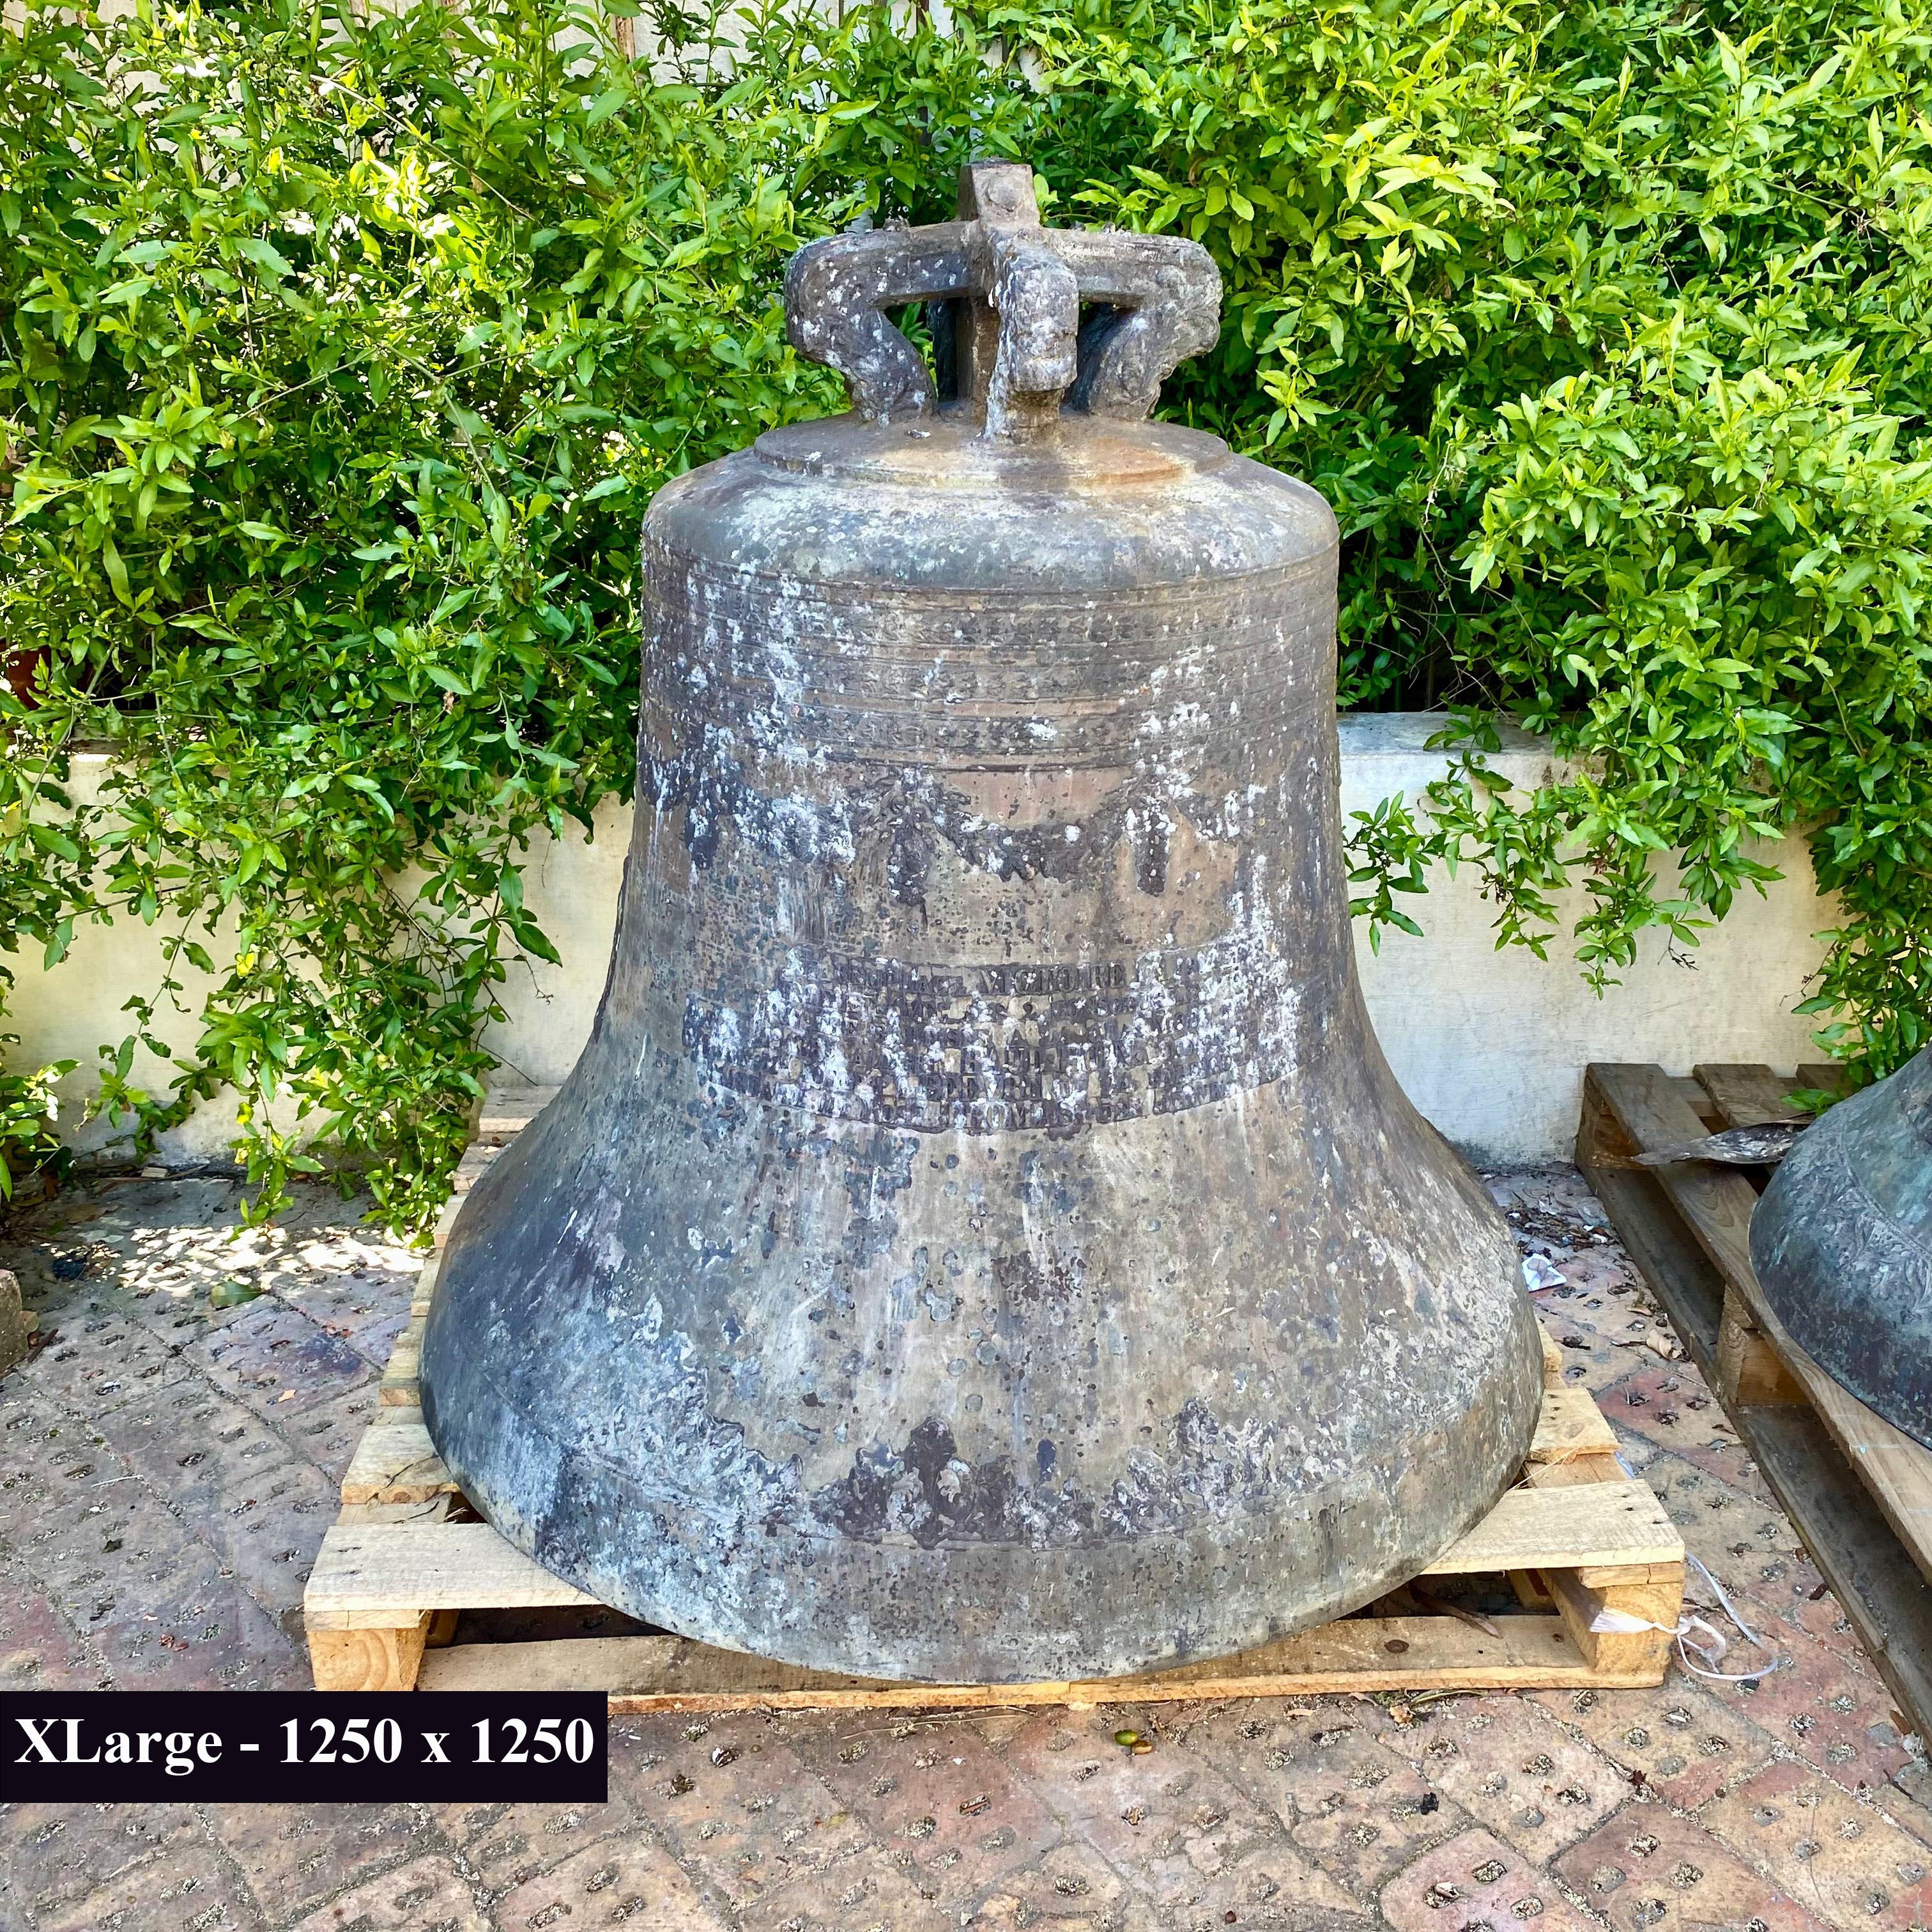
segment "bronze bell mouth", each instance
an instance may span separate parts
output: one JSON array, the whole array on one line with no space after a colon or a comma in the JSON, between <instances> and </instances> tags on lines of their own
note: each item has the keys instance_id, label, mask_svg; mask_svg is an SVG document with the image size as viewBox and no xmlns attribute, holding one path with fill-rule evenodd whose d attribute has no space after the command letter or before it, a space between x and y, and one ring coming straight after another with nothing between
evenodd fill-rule
<instances>
[{"instance_id":1,"label":"bronze bell mouth","mask_svg":"<svg viewBox=\"0 0 1932 1932\"><path fill-rule=\"evenodd\" d=\"M1084 1679L1234 1652L1353 1610L1418 1571L1486 1513L1522 1463L1541 1394L1540 1352L1510 1235L1478 1181L1403 1097L1370 1029L1353 964L1334 729L1335 520L1316 493L1196 430L1144 421L1172 367L1216 340L1220 281L1206 251L1178 238L1042 228L1027 168L980 163L965 170L958 222L839 236L801 250L785 280L792 342L847 375L853 413L781 429L664 488L646 518L638 805L609 979L592 1037L567 1085L472 1192L448 1240L422 1352L424 1420L464 1490L519 1548L605 1603L682 1635L816 1668L942 1682ZM886 313L915 300L934 316L935 374Z\"/></svg>"},{"instance_id":2,"label":"bronze bell mouth","mask_svg":"<svg viewBox=\"0 0 1932 1932\"><path fill-rule=\"evenodd\" d=\"M1752 1216L1751 1258L1766 1300L1794 1341L1832 1376L1883 1418L1932 1448L1932 1046L1888 1077L1838 1103L1806 1131L1776 1172Z\"/></svg>"}]
</instances>

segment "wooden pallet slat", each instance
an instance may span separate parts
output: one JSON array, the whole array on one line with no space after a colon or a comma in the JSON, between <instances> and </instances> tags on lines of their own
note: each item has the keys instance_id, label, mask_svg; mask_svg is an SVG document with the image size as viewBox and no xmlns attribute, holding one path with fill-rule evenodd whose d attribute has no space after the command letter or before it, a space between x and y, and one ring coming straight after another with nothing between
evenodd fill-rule
<instances>
[{"instance_id":1,"label":"wooden pallet slat","mask_svg":"<svg viewBox=\"0 0 1932 1932\"><path fill-rule=\"evenodd\" d=\"M1921 1732L1932 1732L1932 1452L1870 1411L1796 1346L1765 1300L1750 1258L1749 1228L1758 1192L1744 1172L1693 1161L1634 1169L1634 1154L1684 1145L1706 1121L1676 1082L1654 1066L1596 1064L1586 1070L1577 1162L1852 1622L1881 1672ZM1696 1070L1714 1113L1728 1126L1797 1114L1784 1096L1798 1088L1832 1090L1842 1079L1836 1069L1806 1066L1788 1078L1760 1066L1701 1066Z\"/></svg>"},{"instance_id":2,"label":"wooden pallet slat","mask_svg":"<svg viewBox=\"0 0 1932 1932\"><path fill-rule=\"evenodd\" d=\"M500 1086L489 1091L478 1112L476 1131L478 1140L484 1143L500 1143L523 1130L556 1096L560 1089L554 1086Z\"/></svg>"},{"instance_id":3,"label":"wooden pallet slat","mask_svg":"<svg viewBox=\"0 0 1932 1932\"><path fill-rule=\"evenodd\" d=\"M802 1670L664 1636L456 1646L424 1660L420 1682L425 1690L494 1689L511 1682L530 1689L602 1689L614 1712L762 1708L973 1708L1213 1700L1382 1690L1603 1688L1654 1684L1659 1676L1646 1661L1621 1674L1585 1660L1558 1616L1500 1618L1495 1636L1438 1616L1342 1621L1228 1658L1126 1678L1005 1684L934 1685L845 1677Z\"/></svg>"},{"instance_id":4,"label":"wooden pallet slat","mask_svg":"<svg viewBox=\"0 0 1932 1932\"><path fill-rule=\"evenodd\" d=\"M304 1618L311 1629L346 1630L385 1628L428 1610L594 1607L597 1600L524 1556L487 1522L371 1524L338 1522L326 1533L304 1593Z\"/></svg>"},{"instance_id":5,"label":"wooden pallet slat","mask_svg":"<svg viewBox=\"0 0 1932 1932\"><path fill-rule=\"evenodd\" d=\"M1576 1568L1607 1582L1642 1581L1652 1565L1682 1565L1682 1538L1649 1486L1633 1478L1562 1489L1520 1487L1506 1492L1490 1515L1420 1574L1429 1578L1529 1570Z\"/></svg>"},{"instance_id":6,"label":"wooden pallet slat","mask_svg":"<svg viewBox=\"0 0 1932 1932\"><path fill-rule=\"evenodd\" d=\"M1693 1068L1693 1076L1703 1088L1726 1128L1738 1128L1768 1123L1800 1121L1809 1117L1786 1097L1792 1083L1779 1076L1765 1064L1700 1064Z\"/></svg>"},{"instance_id":7,"label":"wooden pallet slat","mask_svg":"<svg viewBox=\"0 0 1932 1932\"><path fill-rule=\"evenodd\" d=\"M416 1502L440 1493L454 1493L458 1487L421 1422L419 1409L380 1408L358 1444L340 1489L344 1504Z\"/></svg>"}]
</instances>

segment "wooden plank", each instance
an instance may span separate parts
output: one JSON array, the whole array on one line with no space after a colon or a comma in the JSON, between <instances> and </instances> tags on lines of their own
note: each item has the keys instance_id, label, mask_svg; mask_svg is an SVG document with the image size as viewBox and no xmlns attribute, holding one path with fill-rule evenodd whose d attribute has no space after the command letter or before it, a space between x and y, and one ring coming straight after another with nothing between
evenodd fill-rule
<instances>
[{"instance_id":1,"label":"wooden plank","mask_svg":"<svg viewBox=\"0 0 1932 1932\"><path fill-rule=\"evenodd\" d=\"M1617 1454L1617 1438L1586 1385L1558 1383L1553 1387L1546 1382L1528 1460L1531 1465L1564 1463Z\"/></svg>"},{"instance_id":2,"label":"wooden plank","mask_svg":"<svg viewBox=\"0 0 1932 1932\"><path fill-rule=\"evenodd\" d=\"M427 1316L413 1314L409 1324L398 1336L379 1385L379 1403L382 1407L416 1409L420 1406L419 1373L421 1352Z\"/></svg>"},{"instance_id":3,"label":"wooden plank","mask_svg":"<svg viewBox=\"0 0 1932 1932\"><path fill-rule=\"evenodd\" d=\"M482 1138L508 1138L523 1130L560 1091L557 1087L507 1084L492 1088L484 1099L478 1119L476 1133Z\"/></svg>"},{"instance_id":4,"label":"wooden plank","mask_svg":"<svg viewBox=\"0 0 1932 1932\"><path fill-rule=\"evenodd\" d=\"M1742 1411L1740 1428L1767 1482L1794 1525L1904 1712L1921 1736L1932 1736L1932 1583L1905 1552L1871 1494L1852 1469L1815 1412L1798 1406L1773 1406Z\"/></svg>"},{"instance_id":5,"label":"wooden plank","mask_svg":"<svg viewBox=\"0 0 1932 1932\"><path fill-rule=\"evenodd\" d=\"M434 1254L421 1271L412 1288L410 1312L412 1324L427 1317L431 1305L436 1280L440 1274L441 1256Z\"/></svg>"},{"instance_id":6,"label":"wooden plank","mask_svg":"<svg viewBox=\"0 0 1932 1932\"><path fill-rule=\"evenodd\" d=\"M1814 1408L1836 1447L1862 1481L1922 1577L1932 1582L1932 1452L1869 1408L1799 1348L1768 1309L1762 1309L1759 1324Z\"/></svg>"},{"instance_id":7,"label":"wooden plank","mask_svg":"<svg viewBox=\"0 0 1932 1932\"><path fill-rule=\"evenodd\" d=\"M458 1492L441 1492L415 1502L375 1502L346 1504L340 1510L336 1520L338 1525L351 1526L360 1523L412 1523L437 1522L448 1520L462 1499Z\"/></svg>"},{"instance_id":8,"label":"wooden plank","mask_svg":"<svg viewBox=\"0 0 1932 1932\"><path fill-rule=\"evenodd\" d=\"M1580 1654L1594 1669L1616 1676L1648 1672L1648 1681L1660 1684L1668 1666L1670 1647L1681 1614L1684 1585L1681 1564L1674 1576L1664 1581L1594 1589L1585 1586L1574 1571L1546 1571L1544 1579Z\"/></svg>"},{"instance_id":9,"label":"wooden plank","mask_svg":"<svg viewBox=\"0 0 1932 1932\"><path fill-rule=\"evenodd\" d=\"M463 1155L452 1178L452 1194L459 1197L467 1193L485 1174L502 1151L501 1147L472 1144Z\"/></svg>"},{"instance_id":10,"label":"wooden plank","mask_svg":"<svg viewBox=\"0 0 1932 1932\"><path fill-rule=\"evenodd\" d=\"M1728 1412L1736 1407L1805 1402L1806 1394L1764 1333L1752 1322L1735 1292L1727 1292L1718 1343L1714 1388Z\"/></svg>"},{"instance_id":11,"label":"wooden plank","mask_svg":"<svg viewBox=\"0 0 1932 1932\"><path fill-rule=\"evenodd\" d=\"M1691 1358L1708 1379L1712 1376L1724 1290L1723 1279L1680 1220L1654 1172L1628 1165L1636 1148L1597 1090L1594 1068L1586 1071L1584 1109L1576 1146L1576 1163L1609 1214L1621 1238Z\"/></svg>"},{"instance_id":12,"label":"wooden plank","mask_svg":"<svg viewBox=\"0 0 1932 1932\"><path fill-rule=\"evenodd\" d=\"M400 1628L340 1630L309 1628L308 1635L313 1678L316 1690L363 1692L406 1690L416 1688L430 1621L426 1614Z\"/></svg>"},{"instance_id":13,"label":"wooden plank","mask_svg":"<svg viewBox=\"0 0 1932 1932\"><path fill-rule=\"evenodd\" d=\"M1848 1090L1849 1085L1846 1067L1840 1063L1814 1063L1799 1065L1796 1070L1793 1085L1802 1089L1822 1091L1843 1096Z\"/></svg>"},{"instance_id":14,"label":"wooden plank","mask_svg":"<svg viewBox=\"0 0 1932 1932\"><path fill-rule=\"evenodd\" d=\"M462 1208L464 1198L453 1193L445 1203L431 1236L433 1250L439 1255L446 1243L450 1232Z\"/></svg>"},{"instance_id":15,"label":"wooden plank","mask_svg":"<svg viewBox=\"0 0 1932 1932\"><path fill-rule=\"evenodd\" d=\"M1601 1673L1585 1666L1559 1616L1511 1616L1498 1618L1496 1636L1446 1616L1344 1620L1241 1654L1142 1676L1078 1682L955 1685L897 1683L811 1672L670 1637L632 1637L497 1645L459 1645L426 1658L418 1683L423 1690L604 1690L614 1712L787 1708L928 1709L1094 1705L1432 1688L1639 1687L1661 1682L1660 1670Z\"/></svg>"},{"instance_id":16,"label":"wooden plank","mask_svg":"<svg viewBox=\"0 0 1932 1932\"><path fill-rule=\"evenodd\" d=\"M1705 1120L1707 1132L1723 1124L1717 1108L1701 1082L1694 1076L1667 1077L1670 1084L1694 1110Z\"/></svg>"},{"instance_id":17,"label":"wooden plank","mask_svg":"<svg viewBox=\"0 0 1932 1932\"><path fill-rule=\"evenodd\" d=\"M1798 1084L1795 1079L1779 1076L1762 1063L1739 1064L1700 1064L1694 1068L1694 1074L1706 1090L1724 1127L1734 1128L1772 1122L1806 1120L1811 1117L1790 1103L1786 1095Z\"/></svg>"},{"instance_id":18,"label":"wooden plank","mask_svg":"<svg viewBox=\"0 0 1932 1932\"><path fill-rule=\"evenodd\" d=\"M544 1606L593 1606L597 1601L522 1555L488 1523L338 1523L326 1532L304 1594L304 1612L310 1629L350 1630L393 1627L421 1612L454 1609L508 1609Z\"/></svg>"},{"instance_id":19,"label":"wooden plank","mask_svg":"<svg viewBox=\"0 0 1932 1932\"><path fill-rule=\"evenodd\" d=\"M1738 1292L1754 1312L1760 1297L1749 1258L1748 1230L1758 1195L1743 1174L1706 1162L1686 1161L1650 1170L1726 1286ZM1598 1064L1588 1068L1586 1077L1640 1152L1680 1147L1700 1137L1705 1130L1699 1118L1656 1066Z\"/></svg>"},{"instance_id":20,"label":"wooden plank","mask_svg":"<svg viewBox=\"0 0 1932 1932\"><path fill-rule=\"evenodd\" d=\"M458 1490L458 1485L433 1444L416 1410L396 1408L380 1410L359 1442L340 1489L344 1504L412 1503Z\"/></svg>"},{"instance_id":21,"label":"wooden plank","mask_svg":"<svg viewBox=\"0 0 1932 1932\"><path fill-rule=\"evenodd\" d=\"M1580 1456L1561 1461L1532 1464L1525 1471L1524 1480L1530 1487L1547 1488L1577 1486L1592 1483L1613 1482L1627 1479L1630 1473L1623 1466L1618 1454L1615 1451Z\"/></svg>"},{"instance_id":22,"label":"wooden plank","mask_svg":"<svg viewBox=\"0 0 1932 1932\"><path fill-rule=\"evenodd\" d=\"M1682 1567L1684 1550L1682 1538L1654 1492L1642 1482L1628 1479L1561 1488L1518 1488L1506 1492L1490 1516L1421 1573L1427 1576L1561 1568L1624 1572L1658 1565Z\"/></svg>"}]
</instances>

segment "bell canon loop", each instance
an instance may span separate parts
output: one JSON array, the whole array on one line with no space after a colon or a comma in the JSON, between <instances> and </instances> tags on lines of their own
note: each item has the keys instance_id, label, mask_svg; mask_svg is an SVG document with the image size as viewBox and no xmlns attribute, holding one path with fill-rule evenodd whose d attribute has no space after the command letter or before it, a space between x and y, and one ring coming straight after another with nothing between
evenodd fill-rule
<instances>
[{"instance_id":1,"label":"bell canon loop","mask_svg":"<svg viewBox=\"0 0 1932 1932\"><path fill-rule=\"evenodd\" d=\"M1171 368L1216 340L1220 283L1205 251L1181 239L1043 228L1027 168L981 163L965 171L958 222L842 235L801 250L785 280L790 339L848 378L851 414L784 428L667 486L646 515L638 810L608 982L592 1036L566 1086L470 1193L446 1246L422 1358L424 1422L463 1489L512 1542L602 1601L676 1633L809 1666L937 1682L1072 1680L1229 1654L1351 1610L1418 1571L1490 1510L1526 1455L1541 1395L1540 1352L1510 1235L1476 1178L1404 1099L1370 1030L1353 965L1334 721L1336 525L1317 494L1197 431L1144 421ZM886 315L915 302L932 321L934 371Z\"/></svg>"}]
</instances>

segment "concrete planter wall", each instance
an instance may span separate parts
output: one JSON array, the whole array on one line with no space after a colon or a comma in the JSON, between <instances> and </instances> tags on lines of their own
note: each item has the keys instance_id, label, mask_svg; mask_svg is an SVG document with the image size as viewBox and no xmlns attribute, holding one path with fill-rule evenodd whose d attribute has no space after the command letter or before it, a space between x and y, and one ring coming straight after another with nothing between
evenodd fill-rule
<instances>
[{"instance_id":1,"label":"concrete planter wall","mask_svg":"<svg viewBox=\"0 0 1932 1932\"><path fill-rule=\"evenodd\" d=\"M1803 845L1789 840L1765 856L1786 875L1764 898L1746 893L1686 962L1672 958L1660 936L1648 938L1624 984L1599 1000L1582 982L1561 944L1546 964L1521 948L1496 951L1491 909L1468 868L1454 881L1438 873L1428 894L1405 904L1426 936L1386 934L1378 957L1358 927L1360 971L1373 1022L1392 1067L1421 1112L1474 1159L1501 1163L1565 1160L1575 1131L1582 1066L1591 1060L1655 1061L1680 1074L1698 1061L1762 1061L1782 1069L1816 1056L1808 1020L1792 1012L1822 952L1815 934L1834 923L1832 904L1817 893ZM566 1076L588 1034L602 991L631 814L609 805L598 816L596 838L533 846L526 899L563 956L561 968L532 960L513 972L502 999L511 1018L488 1041L514 1077L547 1085ZM80 928L68 958L50 974L20 962L10 1026L22 1036L18 1064L74 1057L82 1064L66 1084L76 1119L97 1047L128 1030L122 1004L131 992L152 993L161 976L159 931L124 919L110 928ZM1414 796L1445 770L1447 759L1424 748L1441 720L1420 714L1385 714L1342 719L1343 811L1369 808L1398 791ZM166 1140L159 1156L167 1166L225 1158L232 1109L210 1104ZM1548 782L1554 767L1543 742L1519 732L1491 764L1526 790ZM111 1136L98 1122L72 1136L86 1154L109 1154ZM76 772L76 794L88 797L104 768L98 758ZM135 1074L164 1090L167 1071L152 1060ZM172 1030L184 1046L194 1030L184 1018ZM198 1009L196 975L183 973Z\"/></svg>"}]
</instances>

